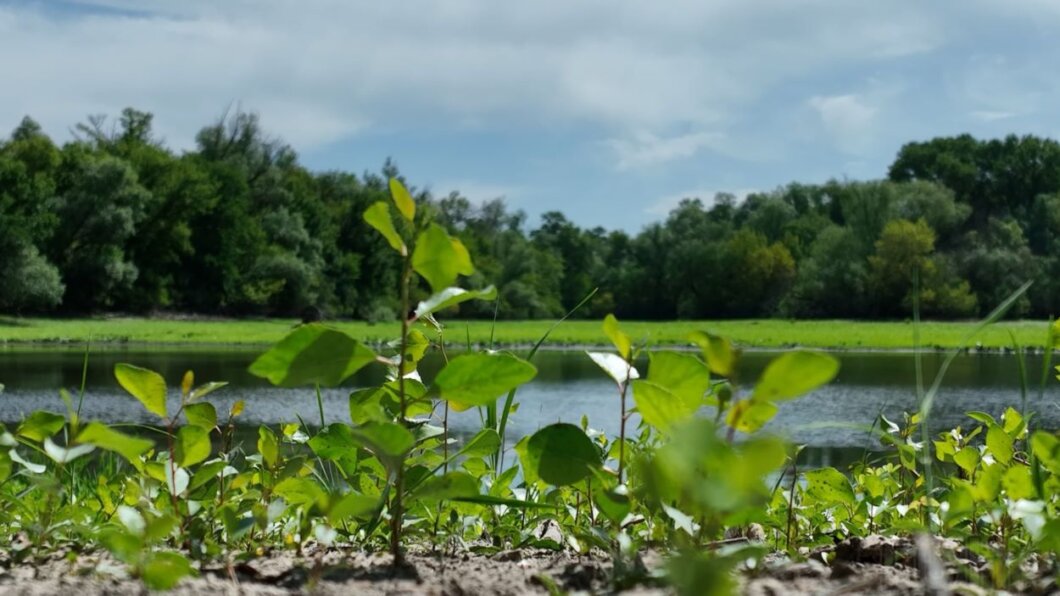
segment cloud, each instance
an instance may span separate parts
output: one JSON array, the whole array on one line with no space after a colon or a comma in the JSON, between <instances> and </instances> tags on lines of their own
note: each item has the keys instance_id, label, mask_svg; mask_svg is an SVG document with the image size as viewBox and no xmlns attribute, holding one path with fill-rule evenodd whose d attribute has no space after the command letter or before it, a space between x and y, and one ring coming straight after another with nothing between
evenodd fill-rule
<instances>
[{"instance_id":1,"label":"cloud","mask_svg":"<svg viewBox=\"0 0 1060 596\"><path fill-rule=\"evenodd\" d=\"M808 103L816 111L825 130L841 150L850 153L857 153L867 146L875 127L878 109L868 104L864 98L856 94L845 94L830 96L816 96L811 98Z\"/></svg>"},{"instance_id":2,"label":"cloud","mask_svg":"<svg viewBox=\"0 0 1060 596\"><path fill-rule=\"evenodd\" d=\"M1016 113L1005 111L979 110L975 110L970 113L971 116L976 119L985 122L992 122L1009 119L1015 117Z\"/></svg>"},{"instance_id":3,"label":"cloud","mask_svg":"<svg viewBox=\"0 0 1060 596\"><path fill-rule=\"evenodd\" d=\"M616 156L616 168L620 170L653 166L691 157L705 148L718 146L724 139L724 135L708 132L692 133L663 138L642 130L632 137L623 139L612 139L606 142Z\"/></svg>"},{"instance_id":4,"label":"cloud","mask_svg":"<svg viewBox=\"0 0 1060 596\"><path fill-rule=\"evenodd\" d=\"M585 2L485 3L469 0L427 0L417 3L310 0L295 3L281 0L160 0L150 3L101 0L87 2L0 4L0 67L8 93L0 94L0 114L10 114L12 127L23 113L33 114L55 135L92 112L116 113L128 104L155 112L160 133L179 146L190 146L195 130L213 120L234 101L261 112L265 126L305 151L365 131L443 130L466 126L515 132L548 128L587 130L598 139L617 139L628 168L693 155L747 114L746 110L788 80L866 62L885 61L928 51L944 41L943 18L911 1L880 6L819 0L733 3L678 0L665 6L628 0L589 0Z\"/></svg>"}]
</instances>

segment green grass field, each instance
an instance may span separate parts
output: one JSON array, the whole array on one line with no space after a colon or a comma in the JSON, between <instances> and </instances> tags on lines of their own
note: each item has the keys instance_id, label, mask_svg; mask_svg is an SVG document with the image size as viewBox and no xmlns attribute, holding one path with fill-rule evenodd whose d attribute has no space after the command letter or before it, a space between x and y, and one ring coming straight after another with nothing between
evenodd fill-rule
<instances>
[{"instance_id":1,"label":"green grass field","mask_svg":"<svg viewBox=\"0 0 1060 596\"><path fill-rule=\"evenodd\" d=\"M0 318L0 344L105 343L192 344L211 345L267 345L279 339L298 322L292 320L254 320L186 321L132 318L60 320L56 319ZM842 349L908 349L914 347L912 323L900 322L742 320L734 321L622 322L623 327L632 337L658 345L684 344L688 331L701 329L724 335L745 346L764 348L799 346ZM1047 324L1042 321L1015 321L999 323L986 329L976 339L982 346L991 348L1012 347L1012 335L1023 346L1042 346L1045 341ZM599 321L567 321L554 330L549 339L551 346L600 344L605 341ZM921 344L926 347L945 348L957 346L976 325L971 322L928 322L921 325ZM552 321L505 321L497 324L494 336L496 344L505 346L532 344L551 326ZM448 321L446 325L446 343L463 343L468 336L473 343L484 344L490 340L492 323L488 321ZM362 322L336 322L331 324L366 342L377 343L395 338L399 331L397 324L370 325Z\"/></svg>"}]
</instances>

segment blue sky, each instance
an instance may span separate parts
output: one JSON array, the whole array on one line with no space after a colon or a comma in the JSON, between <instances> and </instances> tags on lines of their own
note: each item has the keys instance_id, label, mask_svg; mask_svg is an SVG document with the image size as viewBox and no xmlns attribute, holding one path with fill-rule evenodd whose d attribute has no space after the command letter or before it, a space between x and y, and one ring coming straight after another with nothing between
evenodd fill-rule
<instances>
[{"instance_id":1,"label":"blue sky","mask_svg":"<svg viewBox=\"0 0 1060 596\"><path fill-rule=\"evenodd\" d=\"M177 149L192 148L194 133L234 102L259 113L267 129L291 143L311 169L375 170L391 155L412 183L443 195L456 188L476 202L500 196L532 217L557 208L581 225L635 230L662 217L681 197L770 189L790 181L819 182L831 178L881 178L902 142L964 132L987 138L1015 132L1060 137L1060 36L1060 2L1041 0L888 1L806 0L633 2L621 0L507 2L420 0L393 2L333 0L184 0L64 2L0 0L0 126L14 127L24 114L32 115L57 139L66 140L72 125L95 113L116 114L127 105L154 112L158 133Z\"/></svg>"}]
</instances>

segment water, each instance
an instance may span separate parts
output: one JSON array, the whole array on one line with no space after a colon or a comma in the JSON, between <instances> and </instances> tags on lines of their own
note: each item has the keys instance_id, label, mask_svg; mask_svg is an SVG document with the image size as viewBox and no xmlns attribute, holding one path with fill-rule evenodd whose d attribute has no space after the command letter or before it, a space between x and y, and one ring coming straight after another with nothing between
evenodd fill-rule
<instances>
[{"instance_id":1,"label":"water","mask_svg":"<svg viewBox=\"0 0 1060 596\"><path fill-rule=\"evenodd\" d=\"M318 423L319 413L313 389L276 389L245 371L260 349L177 348L129 347L93 351L89 361L82 417L110 422L153 422L152 416L118 386L111 373L116 362L127 362L159 371L176 388L185 370L194 369L197 382L226 381L231 385L209 396L221 415L238 399L247 401L242 421L250 424L303 421ZM914 358L911 353L862 352L837 354L842 366L835 382L805 397L780 404L779 414L765 429L819 449L814 452L825 463L878 444L869 437L868 428L880 412L898 422L904 412L916 409ZM509 422L510 438L528 434L544 425L559 421L577 423L586 414L592 427L617 435L619 403L615 386L581 351L542 351L535 358L539 376L518 392L519 409ZM33 410L65 411L57 389L69 389L76 403L82 372L83 351L76 349L0 347L0 380L7 388L0 396L0 422L16 422ZM963 354L953 362L936 401L935 421L939 426L968 425L967 410L981 410L998 416L1007 406L1020 407L1021 397L1016 356L1001 354ZM1027 408L1038 413L1038 426L1060 429L1060 384L1050 375L1044 399L1039 400L1040 356L1028 356L1029 391ZM322 389L325 419L328 423L348 420L347 397L351 388L382 382L383 370L374 366L355 375L343 388ZM739 378L755 379L775 352L745 353ZM477 411L450 415L450 426L457 432L474 432L480 423ZM924 355L925 384L929 386L944 356L934 353ZM428 357L421 370L428 383L442 363L437 355Z\"/></svg>"}]
</instances>

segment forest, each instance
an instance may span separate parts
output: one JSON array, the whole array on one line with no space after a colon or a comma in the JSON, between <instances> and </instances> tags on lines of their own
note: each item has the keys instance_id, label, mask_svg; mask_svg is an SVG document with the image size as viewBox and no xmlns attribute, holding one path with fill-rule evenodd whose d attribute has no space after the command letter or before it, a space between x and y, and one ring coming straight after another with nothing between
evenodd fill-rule
<instances>
[{"instance_id":1,"label":"forest","mask_svg":"<svg viewBox=\"0 0 1060 596\"><path fill-rule=\"evenodd\" d=\"M597 318L609 313L636 320L743 318L752 317L905 319L916 305L926 317L960 319L982 316L1028 280L1036 283L1009 312L1009 317L1046 317L1060 311L1060 143L1032 135L982 141L966 135L911 142L901 147L883 180L831 180L821 184L795 183L740 199L730 194L685 199L662 221L646 225L637 233L580 227L559 212L546 212L537 223L499 199L476 204L457 193L435 197L402 178L395 162L387 158L379 172L312 171L301 164L294 149L262 128L257 114L234 110L197 132L195 149L175 152L154 135L152 114L128 108L116 120L97 115L73 127L73 140L58 145L28 116L0 144L0 313L78 316L91 314L172 312L222 316L299 316L311 310L329 317L380 321L397 319L401 260L363 218L366 207L389 197L388 180L395 176L411 187L418 208L464 243L477 265L467 287L496 286L497 302L465 302L457 314L465 318L536 319L560 316L598 287L591 303L577 315ZM412 293L417 300L429 294L425 283L415 282Z\"/></svg>"}]
</instances>

